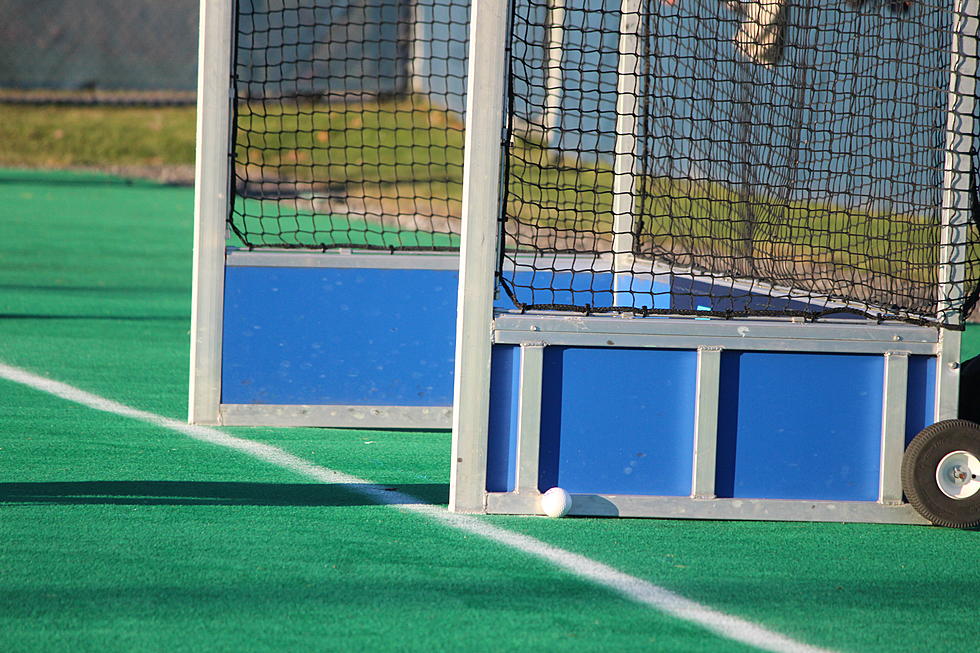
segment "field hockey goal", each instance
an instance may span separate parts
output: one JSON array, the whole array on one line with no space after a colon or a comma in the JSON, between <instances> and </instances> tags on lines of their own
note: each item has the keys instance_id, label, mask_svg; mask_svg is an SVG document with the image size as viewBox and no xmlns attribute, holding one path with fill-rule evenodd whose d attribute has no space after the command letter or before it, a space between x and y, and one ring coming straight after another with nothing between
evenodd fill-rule
<instances>
[{"instance_id":1,"label":"field hockey goal","mask_svg":"<svg viewBox=\"0 0 980 653\"><path fill-rule=\"evenodd\" d=\"M541 514L540 494L558 486L572 495L572 514L889 522L925 522L904 500L900 468L907 443L928 425L957 417L959 335L978 294L976 107L977 2L973 0L803 0L475 0L472 17L470 85L463 204L461 291L451 507L457 511Z\"/></svg>"},{"instance_id":2,"label":"field hockey goal","mask_svg":"<svg viewBox=\"0 0 980 653\"><path fill-rule=\"evenodd\" d=\"M190 412L191 422L233 424L448 428L451 410L453 345L461 199L468 5L446 0L202 0L201 15L194 302Z\"/></svg>"}]
</instances>

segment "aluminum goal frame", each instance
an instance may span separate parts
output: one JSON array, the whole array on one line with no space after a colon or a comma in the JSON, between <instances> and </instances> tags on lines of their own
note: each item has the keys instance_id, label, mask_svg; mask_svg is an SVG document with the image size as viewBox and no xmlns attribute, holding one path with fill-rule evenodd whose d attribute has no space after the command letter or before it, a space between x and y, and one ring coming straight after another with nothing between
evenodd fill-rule
<instances>
[{"instance_id":1,"label":"aluminum goal frame","mask_svg":"<svg viewBox=\"0 0 980 653\"><path fill-rule=\"evenodd\" d=\"M355 246L328 251L236 248L227 246L229 212L234 201L235 93L232 84L236 42L236 0L201 0L198 87L195 216L188 418L191 423L254 426L305 426L374 428L448 429L451 424L451 360L458 254L454 252L364 251ZM380 404L367 397L347 402L313 401L229 401L225 376L228 366L227 317L233 308L228 283L236 274L248 270L260 273L281 271L309 275L363 271L383 280L372 285L383 288L388 280L404 275L427 275L439 278L439 285L447 288L444 305L438 308L446 327L418 344L421 351L435 340L446 354L437 362L445 396L435 403L405 401ZM410 81L414 90L425 80L424 48L416 34L412 43ZM377 357L383 357L400 342L396 333L375 347ZM412 314L407 318L418 331L426 328L423 316ZM420 4L413 4L413 20L419 20ZM335 368L316 371L326 375L339 373ZM316 302L296 301L297 309ZM376 330L387 332L386 324L376 323ZM374 304L384 306L384 296ZM235 361L247 366L250 361Z\"/></svg>"},{"instance_id":2,"label":"aluminum goal frame","mask_svg":"<svg viewBox=\"0 0 980 653\"><path fill-rule=\"evenodd\" d=\"M925 356L934 367L929 422L957 417L960 344L958 305L962 298L970 209L969 160L974 132L972 103L949 105L939 275L944 293L938 302L940 315L952 328L830 319L808 324L799 318L711 319L583 315L544 311L523 313L495 308L496 273L501 244L497 221L502 201L502 146L506 113L505 84L510 0L473 0L470 48L481 55L470 59L460 280L454 404L450 510L457 512L523 514L540 514L541 478L543 391L547 383L544 357L549 348L587 348L600 357L603 351L687 351L696 362L692 420L691 449L681 476L689 474L690 492L677 497L590 491L573 494L572 515L927 523L904 502L899 471L906 443L906 409L909 398L910 359ZM879 450L876 492L870 500L821 500L716 496L720 393L725 392L721 367L725 352L865 354L881 360L880 408L880 431L872 435ZM623 59L635 56L635 25L624 19L620 28L619 105L615 168L617 237L630 238L628 192L634 167L627 92L634 85ZM978 0L955 0L956 24L950 62L950 88L959 96L976 97ZM496 439L510 439L510 445L492 444L493 375L502 375L495 351L512 347L513 382L506 401L513 401L512 429ZM488 466L505 464L506 487L489 488ZM611 262L617 274L632 264L618 253ZM623 0L624 17L639 6L641 0ZM498 446L504 446L505 463L491 461ZM631 251L626 245L613 247L615 252ZM609 433L596 433L596 442Z\"/></svg>"}]
</instances>

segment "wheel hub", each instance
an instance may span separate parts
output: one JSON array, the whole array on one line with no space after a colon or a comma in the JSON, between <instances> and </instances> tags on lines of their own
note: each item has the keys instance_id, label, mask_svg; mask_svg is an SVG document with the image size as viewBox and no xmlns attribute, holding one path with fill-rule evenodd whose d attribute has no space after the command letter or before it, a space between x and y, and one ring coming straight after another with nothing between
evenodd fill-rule
<instances>
[{"instance_id":1,"label":"wheel hub","mask_svg":"<svg viewBox=\"0 0 980 653\"><path fill-rule=\"evenodd\" d=\"M980 492L980 479L977 478L980 473L980 459L969 452L960 450L952 452L943 457L937 466L936 473L936 481L939 488L945 495L953 499L960 500L971 497Z\"/></svg>"}]
</instances>

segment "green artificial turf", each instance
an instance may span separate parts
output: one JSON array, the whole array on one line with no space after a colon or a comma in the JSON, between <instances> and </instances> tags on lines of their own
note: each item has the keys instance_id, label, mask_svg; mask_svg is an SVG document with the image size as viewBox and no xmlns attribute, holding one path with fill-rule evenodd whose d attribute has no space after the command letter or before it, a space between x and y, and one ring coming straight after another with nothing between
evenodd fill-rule
<instances>
[{"instance_id":1,"label":"green artificial turf","mask_svg":"<svg viewBox=\"0 0 980 653\"><path fill-rule=\"evenodd\" d=\"M740 646L638 606L507 549L387 507L370 505L343 487L310 484L309 479L169 431L84 408L8 382L0 385L0 650L544 650L741 650ZM97 176L4 171L4 243L0 250L0 359L128 404L183 419L186 401L190 284L191 190ZM971 561L980 556L980 533L908 526L492 517L489 521L580 553L813 644L853 651L883 650L932 651L953 632L968 640L979 630L969 595L980 579ZM278 446L311 461L445 505L448 494L450 441L447 433L241 428L227 431ZM965 336L964 354L980 349L980 332L972 326Z\"/></svg>"},{"instance_id":2,"label":"green artificial turf","mask_svg":"<svg viewBox=\"0 0 980 653\"><path fill-rule=\"evenodd\" d=\"M506 549L386 507L370 505L343 488L310 484L308 479L162 429L95 412L7 382L0 382L0 516L0 649L7 651L88 650L569 650L622 649L637 645L677 650L741 649L687 624L657 614ZM0 180L9 195L5 215L14 226L0 255L0 359L133 405L176 417L184 416L190 267L190 191L92 176L4 172ZM448 439L446 433L363 433L354 431L237 429L278 443L299 433L313 437L297 453L325 457L336 467L345 467L435 502L446 501Z\"/></svg>"},{"instance_id":3,"label":"green artificial turf","mask_svg":"<svg viewBox=\"0 0 980 653\"><path fill-rule=\"evenodd\" d=\"M968 324L962 339L961 352L961 360L967 360L975 356L980 355L980 324Z\"/></svg>"},{"instance_id":4,"label":"green artificial turf","mask_svg":"<svg viewBox=\"0 0 980 653\"><path fill-rule=\"evenodd\" d=\"M111 394L126 387L123 400L135 402L139 407L183 417L186 403L175 383L185 387L188 372L193 196L192 189L162 186L144 181L128 182L105 175L2 171L0 186L5 195L3 213L4 235L0 255L0 360L69 381L84 381L90 391Z\"/></svg>"},{"instance_id":5,"label":"green artificial turf","mask_svg":"<svg viewBox=\"0 0 980 653\"><path fill-rule=\"evenodd\" d=\"M512 551L391 508L369 504L343 486L314 484L285 470L162 429L91 411L7 382L0 382L4 398L0 452L5 477L0 486L0 646L5 651L377 650L382 651L479 650L624 650L636 646L702 651L741 649L688 625L657 614ZM325 432L320 438L349 440L351 433ZM426 493L427 482L403 486Z\"/></svg>"},{"instance_id":6,"label":"green artificial turf","mask_svg":"<svg viewBox=\"0 0 980 653\"><path fill-rule=\"evenodd\" d=\"M286 208L282 203L249 199L236 201L235 228L228 233L227 245L232 247L257 246L315 248L324 247L348 247L372 249L431 250L459 249L460 243L459 233L431 231L419 228L387 225L376 219L368 219L352 214L314 213Z\"/></svg>"}]
</instances>

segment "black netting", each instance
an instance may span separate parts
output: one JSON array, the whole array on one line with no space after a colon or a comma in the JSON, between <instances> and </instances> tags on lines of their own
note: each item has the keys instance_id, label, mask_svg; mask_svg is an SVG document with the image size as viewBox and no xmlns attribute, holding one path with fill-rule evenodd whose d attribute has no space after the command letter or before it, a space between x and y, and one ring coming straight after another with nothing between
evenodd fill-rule
<instances>
[{"instance_id":1,"label":"black netting","mask_svg":"<svg viewBox=\"0 0 980 653\"><path fill-rule=\"evenodd\" d=\"M468 4L452 0L238 0L237 43L233 84L236 109L233 162L235 200L228 220L235 237L248 247L328 249L338 247L399 250L441 250L457 248L462 182L463 121Z\"/></svg>"},{"instance_id":2,"label":"black netting","mask_svg":"<svg viewBox=\"0 0 980 653\"><path fill-rule=\"evenodd\" d=\"M714 315L817 315L850 313L916 322L944 322L952 312L966 311L980 276L976 223L960 209L954 220L966 221L958 235L969 243L952 253L967 277L962 285L946 281L940 270L949 258L941 251L944 202L963 208L975 201L976 155L950 158L946 127L950 98L954 106L954 148L967 151L974 134L973 61L960 64L955 93L949 93L954 17L951 0L515 0L510 35L508 148L503 226L505 249L500 272L504 288L518 308ZM964 184L973 175L973 192L944 193L945 184Z\"/></svg>"}]
</instances>

